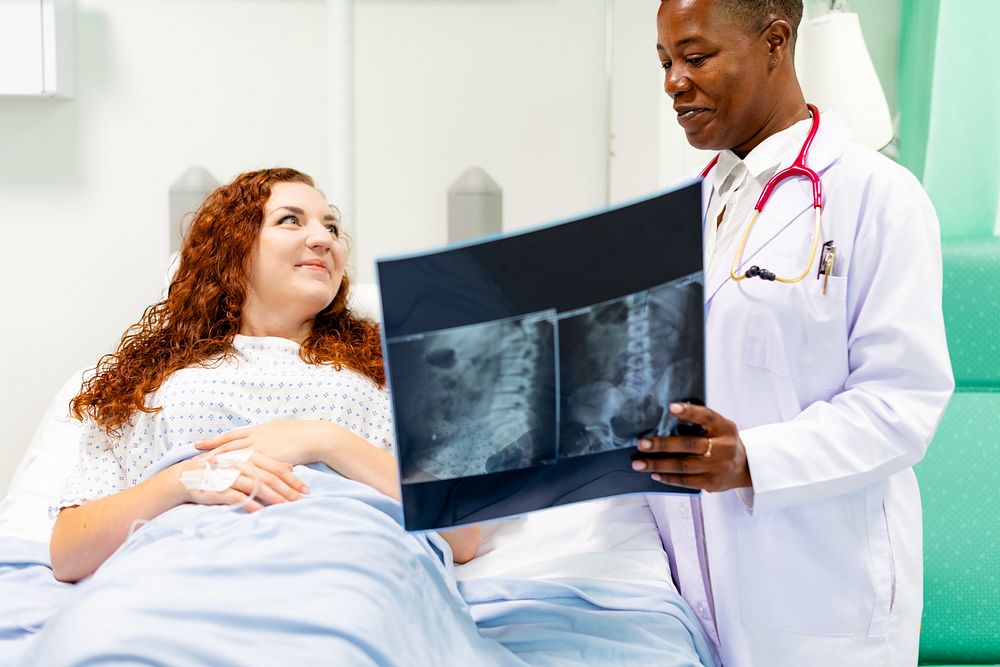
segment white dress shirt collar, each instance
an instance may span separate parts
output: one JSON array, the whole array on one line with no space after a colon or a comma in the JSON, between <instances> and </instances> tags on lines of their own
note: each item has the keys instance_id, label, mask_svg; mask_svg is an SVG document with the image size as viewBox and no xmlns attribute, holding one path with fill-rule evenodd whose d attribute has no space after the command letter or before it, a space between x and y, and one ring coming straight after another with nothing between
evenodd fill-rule
<instances>
[{"instance_id":1,"label":"white dress shirt collar","mask_svg":"<svg viewBox=\"0 0 1000 667\"><path fill-rule=\"evenodd\" d=\"M783 162L791 162L797 154L807 135L812 123L812 117L798 121L789 127L770 136L759 144L742 160L734 153L728 149L721 152L717 163L710 176L714 189L721 192L725 181L741 163L755 180L766 182L774 174Z\"/></svg>"},{"instance_id":2,"label":"white dress shirt collar","mask_svg":"<svg viewBox=\"0 0 1000 667\"><path fill-rule=\"evenodd\" d=\"M808 134L813 119L807 118L765 139L742 160L730 150L721 151L715 166L709 173L708 177L714 188L707 211L707 217L704 236L705 266L709 272L714 269L719 253L732 244L743 227L748 222L757 201L767 182L783 164L791 164Z\"/></svg>"}]
</instances>

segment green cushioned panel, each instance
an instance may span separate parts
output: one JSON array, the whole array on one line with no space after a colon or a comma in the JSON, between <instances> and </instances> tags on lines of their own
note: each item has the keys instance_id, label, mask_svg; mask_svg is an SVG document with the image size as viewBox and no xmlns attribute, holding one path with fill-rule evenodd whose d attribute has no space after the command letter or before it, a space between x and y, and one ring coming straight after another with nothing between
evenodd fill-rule
<instances>
[{"instance_id":1,"label":"green cushioned panel","mask_svg":"<svg viewBox=\"0 0 1000 667\"><path fill-rule=\"evenodd\" d=\"M924 523L925 601L919 655L922 663L960 663L981 665L1000 663L1000 392L959 392L953 396L925 459L916 468L922 494Z\"/></svg>"},{"instance_id":2,"label":"green cushioned panel","mask_svg":"<svg viewBox=\"0 0 1000 667\"><path fill-rule=\"evenodd\" d=\"M944 281L943 307L953 368L957 385L961 387L981 387L1000 388L1000 238L989 238L947 242L943 245Z\"/></svg>"}]
</instances>

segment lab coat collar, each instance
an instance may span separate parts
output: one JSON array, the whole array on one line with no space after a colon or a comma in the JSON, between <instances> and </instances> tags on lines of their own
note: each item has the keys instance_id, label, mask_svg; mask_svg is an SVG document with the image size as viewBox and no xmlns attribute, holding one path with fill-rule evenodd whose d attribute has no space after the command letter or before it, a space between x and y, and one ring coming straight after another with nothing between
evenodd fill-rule
<instances>
[{"instance_id":1,"label":"lab coat collar","mask_svg":"<svg viewBox=\"0 0 1000 667\"><path fill-rule=\"evenodd\" d=\"M775 189L760 215L744 249L740 270L751 264L750 260L784 229L808 212L811 225L812 189L808 180L804 178L783 180ZM825 170L841 156L853 137L847 125L834 111L823 111L821 115L820 127L807 158L807 164L822 177ZM705 300L709 301L730 278L730 270L732 261L750 219L744 221L740 233L734 236L729 244L720 254L720 259L706 279ZM778 171L788 168L797 156L800 147L796 146L779 166ZM706 178L703 184L703 201L707 202L712 192L712 181Z\"/></svg>"}]
</instances>

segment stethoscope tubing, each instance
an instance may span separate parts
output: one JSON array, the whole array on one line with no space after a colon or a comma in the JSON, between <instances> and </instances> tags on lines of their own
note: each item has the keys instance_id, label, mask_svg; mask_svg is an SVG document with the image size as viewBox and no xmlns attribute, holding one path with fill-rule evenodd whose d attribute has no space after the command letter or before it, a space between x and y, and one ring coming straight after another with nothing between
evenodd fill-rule
<instances>
[{"instance_id":1,"label":"stethoscope tubing","mask_svg":"<svg viewBox=\"0 0 1000 667\"><path fill-rule=\"evenodd\" d=\"M760 277L768 281L775 280L786 284L802 281L810 272L815 256L821 231L822 210L824 205L822 182L818 174L807 165L809 151L819 129L820 115L818 108L812 104L806 104L812 118L811 127L795 159L791 165L775 174L766 184L754 208L754 212L739 245L730 268L730 277L737 282L749 277ZM802 177L809 180L812 187L815 216L815 227L811 246L809 262L802 273L794 278L782 278L769 271L755 266L740 276L736 274L736 268L740 264L746 243L759 215L763 210L775 188L785 179ZM717 163L719 158L717 154L701 173L702 178L706 178Z\"/></svg>"}]
</instances>

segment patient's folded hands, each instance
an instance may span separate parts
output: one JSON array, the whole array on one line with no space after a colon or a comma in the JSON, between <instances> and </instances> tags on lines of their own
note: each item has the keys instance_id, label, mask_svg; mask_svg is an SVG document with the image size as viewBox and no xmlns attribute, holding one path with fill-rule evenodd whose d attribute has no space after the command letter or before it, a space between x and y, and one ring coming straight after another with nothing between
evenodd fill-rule
<instances>
[{"instance_id":1,"label":"patient's folded hands","mask_svg":"<svg viewBox=\"0 0 1000 667\"><path fill-rule=\"evenodd\" d=\"M303 464L322 463L342 475L370 486L398 500L399 492L396 462L392 453L380 449L348 429L336 423L320 420L281 419L260 424L241 427L195 443L196 449L211 450L197 456L194 460L203 460L207 456L245 449L264 455L290 466Z\"/></svg>"},{"instance_id":2,"label":"patient's folded hands","mask_svg":"<svg viewBox=\"0 0 1000 667\"><path fill-rule=\"evenodd\" d=\"M184 502L188 502L206 505L240 505L250 513L269 505L297 500L309 489L292 471L293 466L256 451L247 461L234 461L229 464L238 474L230 486L221 490L211 490L184 482L185 475L190 481L191 473L202 472L206 461L214 463L216 454L212 452L204 460L193 459L176 464L158 474L174 478L184 495Z\"/></svg>"}]
</instances>

